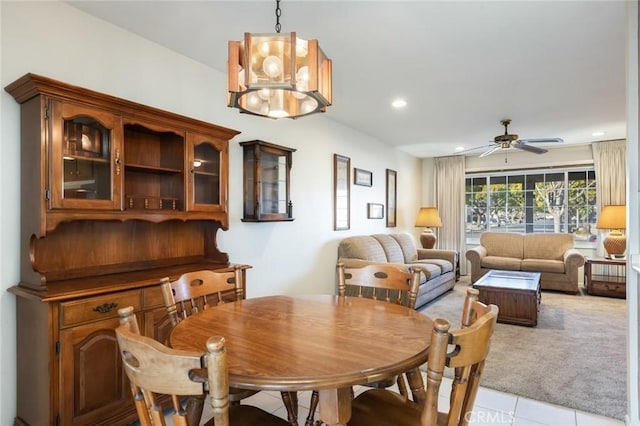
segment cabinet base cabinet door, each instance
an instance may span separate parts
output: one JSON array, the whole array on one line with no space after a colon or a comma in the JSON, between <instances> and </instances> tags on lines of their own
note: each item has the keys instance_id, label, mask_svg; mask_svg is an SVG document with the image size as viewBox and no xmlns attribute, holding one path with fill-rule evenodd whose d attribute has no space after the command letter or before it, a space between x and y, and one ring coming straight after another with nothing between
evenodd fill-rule
<instances>
[{"instance_id":1,"label":"cabinet base cabinet door","mask_svg":"<svg viewBox=\"0 0 640 426\"><path fill-rule=\"evenodd\" d=\"M60 351L61 381L65 386L60 388L60 425L111 425L126 424L137 418L131 396L129 385L124 371L114 330L119 324L117 317L107 320L63 330L60 334Z\"/></svg>"}]
</instances>

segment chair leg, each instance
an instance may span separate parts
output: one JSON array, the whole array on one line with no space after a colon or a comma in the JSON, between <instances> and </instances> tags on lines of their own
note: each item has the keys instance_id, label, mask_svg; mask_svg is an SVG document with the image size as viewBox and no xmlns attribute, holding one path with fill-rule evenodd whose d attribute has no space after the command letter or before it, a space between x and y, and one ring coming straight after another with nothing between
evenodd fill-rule
<instances>
[{"instance_id":1,"label":"chair leg","mask_svg":"<svg viewBox=\"0 0 640 426\"><path fill-rule=\"evenodd\" d=\"M423 380L421 372L418 367L408 371L405 373L407 381L408 381L412 396L414 402L421 406L425 403L426 397L426 393Z\"/></svg>"},{"instance_id":2,"label":"chair leg","mask_svg":"<svg viewBox=\"0 0 640 426\"><path fill-rule=\"evenodd\" d=\"M314 415L318 405L319 399L319 394L317 390L313 390L312 393L310 401L309 411L308 416L306 419L305 426L314 426Z\"/></svg>"},{"instance_id":3,"label":"chair leg","mask_svg":"<svg viewBox=\"0 0 640 426\"><path fill-rule=\"evenodd\" d=\"M297 392L286 392L282 391L281 394L282 399L286 409L287 409L288 419L289 423L294 426L298 426L298 418L297 420L298 412L298 405Z\"/></svg>"},{"instance_id":4,"label":"chair leg","mask_svg":"<svg viewBox=\"0 0 640 426\"><path fill-rule=\"evenodd\" d=\"M192 396L189 396L187 399L186 410L189 426L198 426L201 419L204 406L205 399L205 395Z\"/></svg>"},{"instance_id":5,"label":"chair leg","mask_svg":"<svg viewBox=\"0 0 640 426\"><path fill-rule=\"evenodd\" d=\"M405 374L401 374L397 376L396 383L398 388L398 392L403 396L409 399L408 388L407 383L407 379L405 378Z\"/></svg>"}]
</instances>

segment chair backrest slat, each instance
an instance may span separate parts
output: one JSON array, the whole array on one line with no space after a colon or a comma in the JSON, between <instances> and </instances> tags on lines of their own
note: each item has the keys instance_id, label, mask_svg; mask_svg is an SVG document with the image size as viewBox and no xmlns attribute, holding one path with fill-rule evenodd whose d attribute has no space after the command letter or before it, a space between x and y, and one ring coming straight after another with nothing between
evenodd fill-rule
<instances>
[{"instance_id":1,"label":"chair backrest slat","mask_svg":"<svg viewBox=\"0 0 640 426\"><path fill-rule=\"evenodd\" d=\"M377 300L402 304L411 308L415 307L420 283L421 267L402 268L396 265L386 264L372 264L361 267L347 267L340 261L337 265L338 283L338 295L346 296L349 287L349 294L354 294L360 297L370 297Z\"/></svg>"},{"instance_id":2,"label":"chair backrest slat","mask_svg":"<svg viewBox=\"0 0 640 426\"><path fill-rule=\"evenodd\" d=\"M168 277L161 280L162 292L168 314L174 326L187 317L208 308L225 302L225 297L229 300L244 299L244 294L242 278L242 269L238 266L234 266L231 270L223 271L217 271L205 270L189 272L182 275L175 281L171 281Z\"/></svg>"}]
</instances>

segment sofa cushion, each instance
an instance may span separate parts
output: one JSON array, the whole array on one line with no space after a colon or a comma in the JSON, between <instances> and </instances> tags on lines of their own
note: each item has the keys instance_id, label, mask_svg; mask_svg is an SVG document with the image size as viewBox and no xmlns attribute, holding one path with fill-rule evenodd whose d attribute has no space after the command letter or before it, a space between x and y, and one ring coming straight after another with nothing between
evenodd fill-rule
<instances>
[{"instance_id":1,"label":"sofa cushion","mask_svg":"<svg viewBox=\"0 0 640 426\"><path fill-rule=\"evenodd\" d=\"M406 233L401 233L397 234L391 234L392 237L397 241L400 246L404 256L405 263L410 263L415 261L418 259L418 255L416 246L415 242L413 238L410 234Z\"/></svg>"},{"instance_id":2,"label":"sofa cushion","mask_svg":"<svg viewBox=\"0 0 640 426\"><path fill-rule=\"evenodd\" d=\"M387 262L387 258L383 249L379 242L371 236L354 236L343 239L340 243L338 249L338 258L353 258L377 262Z\"/></svg>"},{"instance_id":3,"label":"sofa cushion","mask_svg":"<svg viewBox=\"0 0 640 426\"><path fill-rule=\"evenodd\" d=\"M421 259L416 261L407 263L410 265L416 264L421 265L426 264L435 265L439 267L441 273L445 273L450 272L454 270L453 264L447 260L441 259Z\"/></svg>"},{"instance_id":4,"label":"sofa cushion","mask_svg":"<svg viewBox=\"0 0 640 426\"><path fill-rule=\"evenodd\" d=\"M564 253L569 249L573 248L574 244L574 240L573 235L569 234L553 233L536 233L532 234L527 234L524 239L524 259L538 259L563 260Z\"/></svg>"},{"instance_id":5,"label":"sofa cushion","mask_svg":"<svg viewBox=\"0 0 640 426\"><path fill-rule=\"evenodd\" d=\"M522 271L535 272L540 272L565 273L565 263L561 260L539 259L522 259L521 269Z\"/></svg>"},{"instance_id":6,"label":"sofa cushion","mask_svg":"<svg viewBox=\"0 0 640 426\"><path fill-rule=\"evenodd\" d=\"M401 248L398 242L391 236L387 234L376 234L371 236L376 239L380 244L384 251L387 261L391 263L404 263L404 256Z\"/></svg>"},{"instance_id":7,"label":"sofa cushion","mask_svg":"<svg viewBox=\"0 0 640 426\"><path fill-rule=\"evenodd\" d=\"M511 257L493 256L487 256L482 258L482 262L481 266L486 269L509 270L520 270L522 260L518 258Z\"/></svg>"},{"instance_id":8,"label":"sofa cushion","mask_svg":"<svg viewBox=\"0 0 640 426\"><path fill-rule=\"evenodd\" d=\"M524 255L523 245L524 235L519 233L511 233L507 232L503 233L495 232L488 232L481 234L480 239L481 246L484 246L487 252L487 256L495 256L522 259Z\"/></svg>"},{"instance_id":9,"label":"sofa cushion","mask_svg":"<svg viewBox=\"0 0 640 426\"><path fill-rule=\"evenodd\" d=\"M427 281L439 276L442 274L441 268L437 265L430 263L414 262L408 266L416 266L422 268L425 276L421 278L420 284L422 284Z\"/></svg>"}]
</instances>

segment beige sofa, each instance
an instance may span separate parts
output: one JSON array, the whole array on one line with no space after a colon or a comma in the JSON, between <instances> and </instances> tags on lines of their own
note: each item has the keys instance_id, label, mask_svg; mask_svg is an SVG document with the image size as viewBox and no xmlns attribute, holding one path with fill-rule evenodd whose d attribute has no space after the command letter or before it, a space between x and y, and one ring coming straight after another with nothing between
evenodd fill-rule
<instances>
[{"instance_id":1,"label":"beige sofa","mask_svg":"<svg viewBox=\"0 0 640 426\"><path fill-rule=\"evenodd\" d=\"M579 292L578 279L578 269L584 265L584 256L574 248L574 240L572 234L554 233L538 233L528 234L497 232L484 232L480 238L480 245L467 251L466 258L471 264L471 282L475 282L490 270L515 270L541 273L541 289L563 291L569 293L575 293Z\"/></svg>"},{"instance_id":2,"label":"beige sofa","mask_svg":"<svg viewBox=\"0 0 640 426\"><path fill-rule=\"evenodd\" d=\"M417 248L414 239L410 234L400 233L396 234L378 234L347 237L340 242L338 249L338 261L344 263L348 267L356 267L374 263L392 263L404 268L411 266L418 266L422 268L423 274L416 304L416 309L454 287L456 279L457 252L450 250L427 249Z\"/></svg>"}]
</instances>

